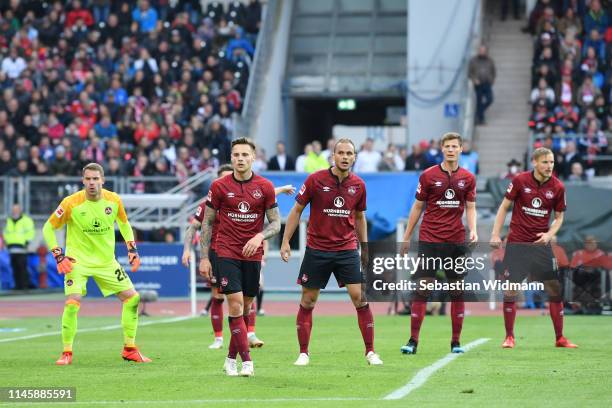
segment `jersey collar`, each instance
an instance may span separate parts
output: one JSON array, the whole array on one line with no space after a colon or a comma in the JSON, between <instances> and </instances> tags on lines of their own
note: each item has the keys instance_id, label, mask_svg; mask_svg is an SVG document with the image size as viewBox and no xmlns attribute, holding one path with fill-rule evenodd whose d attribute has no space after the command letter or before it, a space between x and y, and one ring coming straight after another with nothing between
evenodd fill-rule
<instances>
[{"instance_id":1,"label":"jersey collar","mask_svg":"<svg viewBox=\"0 0 612 408\"><path fill-rule=\"evenodd\" d=\"M443 173L448 174L448 171L446 170L442 167L442 163L438 164L439 169L443 172ZM458 172L461 167L460 164L457 168L457 169L451 171L451 174L454 174Z\"/></svg>"},{"instance_id":2,"label":"jersey collar","mask_svg":"<svg viewBox=\"0 0 612 408\"><path fill-rule=\"evenodd\" d=\"M351 179L353 174L350 170L349 173L349 174L341 183L338 177L332 171L333 166L330 166L328 169L329 174L337 183L338 184L344 183L346 181Z\"/></svg>"},{"instance_id":3,"label":"jersey collar","mask_svg":"<svg viewBox=\"0 0 612 408\"><path fill-rule=\"evenodd\" d=\"M255 173L252 171L251 177L248 179L244 180L240 180L236 179L236 178L233 172L232 173L232 179L236 182L240 184L244 184L249 182L253 180Z\"/></svg>"}]
</instances>

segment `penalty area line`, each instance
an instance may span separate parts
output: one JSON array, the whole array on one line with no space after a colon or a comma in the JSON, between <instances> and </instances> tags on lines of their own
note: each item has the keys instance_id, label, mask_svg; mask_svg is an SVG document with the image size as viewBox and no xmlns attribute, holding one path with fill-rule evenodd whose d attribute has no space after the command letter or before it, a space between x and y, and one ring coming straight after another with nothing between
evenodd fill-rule
<instances>
[{"instance_id":1,"label":"penalty area line","mask_svg":"<svg viewBox=\"0 0 612 408\"><path fill-rule=\"evenodd\" d=\"M461 354L450 353L432 364L418 371L414 376L407 384L383 397L384 400L395 400L403 398L426 383L427 380L438 370L442 368L460 356ZM465 345L464 348L466 352L473 348L483 344L490 340L489 338L481 338Z\"/></svg>"},{"instance_id":2,"label":"penalty area line","mask_svg":"<svg viewBox=\"0 0 612 408\"><path fill-rule=\"evenodd\" d=\"M52 336L61 335L61 331L52 331L54 332L41 333L17 337L8 338L4 339L0 339L0 343L12 342L15 341L32 339L36 338ZM140 327L158 324L171 323L187 320L193 318L192 316L180 316L182 317L177 317L152 321L148 321L137 324L139 328ZM90 332L105 331L119 329L122 327L119 323L114 325L111 325L98 327L79 329L78 333Z\"/></svg>"}]
</instances>

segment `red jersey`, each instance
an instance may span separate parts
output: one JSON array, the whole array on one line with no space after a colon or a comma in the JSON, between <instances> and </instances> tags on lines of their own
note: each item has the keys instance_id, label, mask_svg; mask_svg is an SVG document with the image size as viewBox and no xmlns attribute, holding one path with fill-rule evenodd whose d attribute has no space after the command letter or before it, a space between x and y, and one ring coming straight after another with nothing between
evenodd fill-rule
<instances>
[{"instance_id":1,"label":"red jersey","mask_svg":"<svg viewBox=\"0 0 612 408\"><path fill-rule=\"evenodd\" d=\"M219 224L216 239L216 251L219 257L252 261L261 261L263 253L263 245L261 245L255 254L249 258L242 255L242 251L245 244L258 233L263 232L264 219L266 211L277 206L274 188L270 181L260 176L254 174L249 180L242 181L236 180L233 173L222 178L215 180L212 184L206 201L206 205L218 211Z\"/></svg>"},{"instance_id":2,"label":"red jersey","mask_svg":"<svg viewBox=\"0 0 612 408\"><path fill-rule=\"evenodd\" d=\"M419 240L425 242L448 243L465 243L465 230L462 220L466 200L474 203L476 196L476 180L473 174L460 166L449 174L439 164L428 168L420 175L415 198L420 201L426 202L426 207L419 233Z\"/></svg>"},{"instance_id":3,"label":"red jersey","mask_svg":"<svg viewBox=\"0 0 612 408\"><path fill-rule=\"evenodd\" d=\"M541 184L536 180L532 172L522 172L513 179L506 192L505 197L514 202L514 208L512 212L508 242L520 242L525 243L534 242L539 239L538 234L548 232L551 211L562 212L566 210L565 189L562 182L553 175L548 180Z\"/></svg>"},{"instance_id":4,"label":"red jersey","mask_svg":"<svg viewBox=\"0 0 612 408\"><path fill-rule=\"evenodd\" d=\"M358 244L355 229L355 211L366 211L366 190L364 181L358 176L352 173L341 182L332 172L331 167L309 175L296 197L296 201L303 206L310 204L310 217L307 232L307 246L313 249L325 251L332 251L355 250Z\"/></svg>"},{"instance_id":5,"label":"red jersey","mask_svg":"<svg viewBox=\"0 0 612 408\"><path fill-rule=\"evenodd\" d=\"M219 219L218 215L215 219L212 227L210 248L216 251L216 238L218 233ZM201 225L203 223L204 215L205 211L206 201L208 201L208 197L207 199L201 202L199 206L198 206L194 215L194 219L198 221Z\"/></svg>"},{"instance_id":6,"label":"red jersey","mask_svg":"<svg viewBox=\"0 0 612 408\"><path fill-rule=\"evenodd\" d=\"M596 249L595 251L588 251L584 249L574 251L572 258L570 267L575 268L579 266L583 266L595 268L609 268L609 258L607 257L605 252L600 249Z\"/></svg>"}]
</instances>

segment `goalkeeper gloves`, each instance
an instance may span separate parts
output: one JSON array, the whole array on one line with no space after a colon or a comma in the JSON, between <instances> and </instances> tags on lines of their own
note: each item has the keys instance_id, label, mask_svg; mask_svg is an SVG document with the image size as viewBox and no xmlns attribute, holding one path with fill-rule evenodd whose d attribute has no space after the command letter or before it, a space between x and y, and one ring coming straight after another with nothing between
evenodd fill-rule
<instances>
[{"instance_id":1,"label":"goalkeeper gloves","mask_svg":"<svg viewBox=\"0 0 612 408\"><path fill-rule=\"evenodd\" d=\"M128 259L129 263L132 267L131 270L132 272L136 272L140 266L140 259L135 242L133 241L128 241L126 243L128 251Z\"/></svg>"},{"instance_id":2,"label":"goalkeeper gloves","mask_svg":"<svg viewBox=\"0 0 612 408\"><path fill-rule=\"evenodd\" d=\"M73 267L71 263L76 263L76 259L64 255L63 249L59 247L54 247L51 251L56 261L59 274L66 274L71 272Z\"/></svg>"}]
</instances>

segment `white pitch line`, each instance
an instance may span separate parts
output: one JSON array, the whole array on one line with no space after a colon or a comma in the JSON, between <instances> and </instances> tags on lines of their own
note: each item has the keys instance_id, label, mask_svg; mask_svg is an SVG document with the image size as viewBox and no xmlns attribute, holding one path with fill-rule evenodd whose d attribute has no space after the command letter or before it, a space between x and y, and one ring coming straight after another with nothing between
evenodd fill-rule
<instances>
[{"instance_id":1,"label":"white pitch line","mask_svg":"<svg viewBox=\"0 0 612 408\"><path fill-rule=\"evenodd\" d=\"M26 340L36 338L51 336L61 335L61 331L55 331L53 332L41 333L24 336L2 339L0 339L0 343L11 342L21 340ZM153 325L158 324L171 323L186 320L193 318L192 316L180 316L182 317L177 317L153 321L148 321L139 323L138 327ZM78 333L89 332L105 331L118 329L122 327L119 323L115 325L113 325L98 327L88 328L82 329L78 329Z\"/></svg>"},{"instance_id":2,"label":"white pitch line","mask_svg":"<svg viewBox=\"0 0 612 408\"><path fill-rule=\"evenodd\" d=\"M412 379L407 384L383 397L384 400L394 400L403 398L413 391L422 386L436 371L445 366L461 355L461 354L450 353L432 364L418 371ZM487 338L481 338L465 345L464 348L466 352L473 348L485 343L491 339Z\"/></svg>"}]
</instances>

